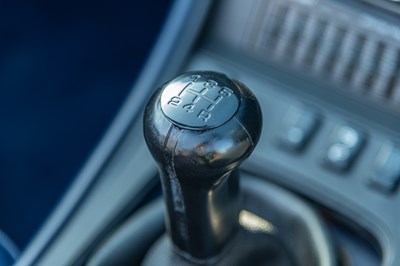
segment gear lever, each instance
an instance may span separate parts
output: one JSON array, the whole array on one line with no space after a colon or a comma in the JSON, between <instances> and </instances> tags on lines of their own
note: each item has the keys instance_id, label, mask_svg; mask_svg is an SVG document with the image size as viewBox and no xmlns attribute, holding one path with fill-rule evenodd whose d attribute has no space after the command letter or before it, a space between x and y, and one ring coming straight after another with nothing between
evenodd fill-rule
<instances>
[{"instance_id":1,"label":"gear lever","mask_svg":"<svg viewBox=\"0 0 400 266\"><path fill-rule=\"evenodd\" d=\"M258 101L245 85L220 73L208 71L196 71L182 74L164 85L153 95L146 107L144 118L144 131L145 139L151 153L158 165L166 207L166 226L174 251L171 251L171 242L163 238L148 252L144 265L202 265L206 264L233 265L332 265L330 248L322 226L314 213L298 199L276 187L270 186L260 181L245 181L244 192L240 194L238 166L251 154L259 139L262 125L262 116ZM281 240L274 240L268 229L272 227L261 216L271 216L274 222L280 225ZM293 250L292 255L288 255L287 249ZM298 224L296 229L291 228L292 224Z\"/></svg>"},{"instance_id":2,"label":"gear lever","mask_svg":"<svg viewBox=\"0 0 400 266\"><path fill-rule=\"evenodd\" d=\"M240 209L238 175L234 172L241 162L250 155L259 138L261 129L261 112L258 102L251 92L241 83L233 81L223 74L214 72L188 72L172 80L156 92L148 104L145 112L144 129L146 142L159 167L167 208L167 225L173 242L183 256L202 260L211 258L219 254L226 244L236 233L238 226L238 218Z\"/></svg>"}]
</instances>

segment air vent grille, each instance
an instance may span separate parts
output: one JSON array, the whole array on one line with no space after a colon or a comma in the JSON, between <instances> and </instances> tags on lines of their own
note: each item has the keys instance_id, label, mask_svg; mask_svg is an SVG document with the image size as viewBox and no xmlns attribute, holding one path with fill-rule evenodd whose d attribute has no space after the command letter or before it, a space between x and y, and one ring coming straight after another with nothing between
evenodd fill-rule
<instances>
[{"instance_id":1,"label":"air vent grille","mask_svg":"<svg viewBox=\"0 0 400 266\"><path fill-rule=\"evenodd\" d=\"M327 7L314 0L316 4L306 5L294 1L285 0L271 1L265 5L264 15L260 16L263 20L254 23L262 23L262 27L254 36L250 45L252 53L263 60L274 61L332 81L340 86L380 101L400 107L400 41L393 38L389 38L387 33L372 32L366 27L359 26L366 18L361 18L354 12L338 8Z\"/></svg>"}]
</instances>

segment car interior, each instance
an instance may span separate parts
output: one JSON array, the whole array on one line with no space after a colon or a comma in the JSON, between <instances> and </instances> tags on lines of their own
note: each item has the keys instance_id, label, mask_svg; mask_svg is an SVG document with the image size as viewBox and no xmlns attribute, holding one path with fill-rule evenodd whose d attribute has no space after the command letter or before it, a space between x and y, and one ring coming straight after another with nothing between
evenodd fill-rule
<instances>
[{"instance_id":1,"label":"car interior","mask_svg":"<svg viewBox=\"0 0 400 266\"><path fill-rule=\"evenodd\" d=\"M21 242L4 222L0 223L0 265L279 265L400 266L400 198L398 187L400 176L400 2L395 0L214 0L174 0L153 13L158 18L146 47L151 47L150 53L140 52L144 62L135 75L129 68L125 70L126 83L136 80L132 86L120 91L112 107L115 113L89 112L87 116L107 116L108 120L96 128L98 134L79 158L80 169L54 193L54 206L48 205L30 236ZM92 86L115 86L110 78ZM121 58L131 48L127 45L120 53ZM141 42L140 34L132 37L132 42ZM108 47L93 51L93 58ZM103 105L111 98L104 93ZM76 126L77 134L86 127ZM151 18L153 6L145 16ZM39 186L41 181L31 181Z\"/></svg>"}]
</instances>

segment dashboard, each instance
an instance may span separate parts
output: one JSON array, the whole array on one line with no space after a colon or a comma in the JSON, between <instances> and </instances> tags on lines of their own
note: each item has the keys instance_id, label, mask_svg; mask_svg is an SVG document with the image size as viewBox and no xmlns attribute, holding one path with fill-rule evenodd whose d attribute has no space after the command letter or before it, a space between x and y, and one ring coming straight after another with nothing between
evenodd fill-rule
<instances>
[{"instance_id":1,"label":"dashboard","mask_svg":"<svg viewBox=\"0 0 400 266\"><path fill-rule=\"evenodd\" d=\"M102 246L116 230L160 193L157 171L144 142L142 124L143 109L152 91L178 73L191 70L215 70L246 84L258 98L263 112L263 128L258 147L240 169L243 173L259 177L295 194L314 209L327 225L337 251L338 265L400 265L400 233L400 196L398 185L400 178L400 32L399 22L400 6L396 1L363 0L269 0L223 0L219 1L176 1L152 54L147 64L116 119L62 201L18 261L16 265L98 265ZM133 241L128 249L134 253Z\"/></svg>"}]
</instances>

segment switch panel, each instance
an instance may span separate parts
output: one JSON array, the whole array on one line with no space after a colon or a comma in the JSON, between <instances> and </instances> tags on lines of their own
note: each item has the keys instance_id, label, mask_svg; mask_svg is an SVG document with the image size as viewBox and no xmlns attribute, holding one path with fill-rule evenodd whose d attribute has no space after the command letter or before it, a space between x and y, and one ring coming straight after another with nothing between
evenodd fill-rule
<instances>
[{"instance_id":1,"label":"switch panel","mask_svg":"<svg viewBox=\"0 0 400 266\"><path fill-rule=\"evenodd\" d=\"M282 147L294 151L301 151L307 144L313 135L316 131L320 122L320 120L318 116L315 112L297 107L293 107L289 109L284 118L279 133L279 142Z\"/></svg>"},{"instance_id":2,"label":"switch panel","mask_svg":"<svg viewBox=\"0 0 400 266\"><path fill-rule=\"evenodd\" d=\"M360 151L363 145L365 138L363 134L359 131L349 126L338 126L329 138L327 147L324 151L324 164L331 169L336 170L343 171L348 170L351 165Z\"/></svg>"},{"instance_id":3,"label":"switch panel","mask_svg":"<svg viewBox=\"0 0 400 266\"><path fill-rule=\"evenodd\" d=\"M375 160L372 172L369 178L369 182L372 187L381 190L385 192L390 192L394 191L398 184L400 180L400 149L392 144L388 143L383 145L378 154Z\"/></svg>"}]
</instances>

